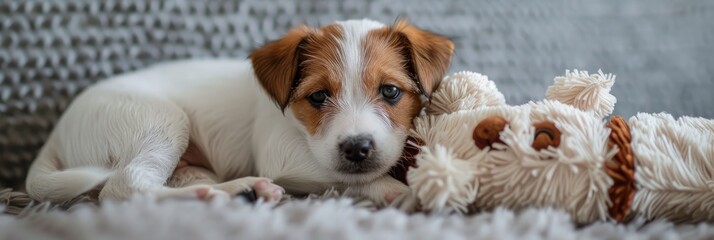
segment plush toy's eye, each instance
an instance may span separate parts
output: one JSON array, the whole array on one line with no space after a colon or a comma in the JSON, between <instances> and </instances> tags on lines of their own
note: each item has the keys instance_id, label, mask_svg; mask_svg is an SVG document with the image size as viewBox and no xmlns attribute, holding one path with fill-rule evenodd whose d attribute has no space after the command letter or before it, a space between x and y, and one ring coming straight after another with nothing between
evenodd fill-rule
<instances>
[{"instance_id":1,"label":"plush toy's eye","mask_svg":"<svg viewBox=\"0 0 714 240\"><path fill-rule=\"evenodd\" d=\"M394 104L400 100L401 94L402 93L400 89L395 86L391 85L384 85L380 87L380 92L381 94L388 103Z\"/></svg>"},{"instance_id":2,"label":"plush toy's eye","mask_svg":"<svg viewBox=\"0 0 714 240\"><path fill-rule=\"evenodd\" d=\"M308 96L308 100L312 106L313 105L315 107L319 107L323 105L329 96L327 92L328 91L322 90L311 94Z\"/></svg>"},{"instance_id":3,"label":"plush toy's eye","mask_svg":"<svg viewBox=\"0 0 714 240\"><path fill-rule=\"evenodd\" d=\"M505 119L499 116L489 116L481 121L475 128L472 134L472 137L476 145L479 149L483 149L487 147L492 147L492 144L497 143L503 143L500 139L500 132L504 130L507 123Z\"/></svg>"},{"instance_id":4,"label":"plush toy's eye","mask_svg":"<svg viewBox=\"0 0 714 240\"><path fill-rule=\"evenodd\" d=\"M554 124L555 123L545 121L543 122L536 123L533 125L535 128L535 133L534 140L532 146L535 150L539 151L548 147L549 146L558 147L560 143L561 134Z\"/></svg>"}]
</instances>

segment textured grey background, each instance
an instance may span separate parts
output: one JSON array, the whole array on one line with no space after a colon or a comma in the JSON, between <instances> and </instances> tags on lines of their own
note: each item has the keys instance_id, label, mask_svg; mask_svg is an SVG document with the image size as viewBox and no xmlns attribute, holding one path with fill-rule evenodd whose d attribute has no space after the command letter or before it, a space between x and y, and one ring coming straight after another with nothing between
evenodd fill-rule
<instances>
[{"instance_id":1,"label":"textured grey background","mask_svg":"<svg viewBox=\"0 0 714 240\"><path fill-rule=\"evenodd\" d=\"M714 0L600 0L527 1L517 0L458 1L388 0L360 1L296 1L282 0L233 1L227 0L201 1L138 0L118 1L72 0L68 1L0 0L0 186L18 186L26 168L63 110L78 92L100 79L168 59L213 57L217 56L245 58L250 50L271 39L277 38L289 28L303 22L313 26L328 24L336 20L368 17L391 24L399 16L409 18L415 25L452 37L457 45L452 71L471 70L486 74L496 82L510 104L521 104L533 99L541 99L554 76L563 74L566 68L616 73L617 79L613 92L618 98L615 113L630 116L638 111L649 112L667 111L676 115L692 115L714 119Z\"/></svg>"}]
</instances>

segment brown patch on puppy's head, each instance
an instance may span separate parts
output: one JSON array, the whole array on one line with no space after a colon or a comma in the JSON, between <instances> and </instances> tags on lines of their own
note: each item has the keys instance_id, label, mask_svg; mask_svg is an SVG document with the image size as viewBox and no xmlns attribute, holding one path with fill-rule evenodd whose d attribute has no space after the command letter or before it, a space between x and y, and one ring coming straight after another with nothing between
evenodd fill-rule
<instances>
[{"instance_id":1,"label":"brown patch on puppy's head","mask_svg":"<svg viewBox=\"0 0 714 240\"><path fill-rule=\"evenodd\" d=\"M364 57L363 86L369 98L385 112L394 128L399 127L406 130L411 127L413 118L418 114L422 106L420 96L421 88L416 81L415 74L410 71L409 63L411 62L407 47L402 40L399 34L388 27L371 31L366 37L364 44L365 52ZM393 86L396 87L401 91L401 95L398 101L391 102L384 99L381 92L381 87Z\"/></svg>"},{"instance_id":2,"label":"brown patch on puppy's head","mask_svg":"<svg viewBox=\"0 0 714 240\"><path fill-rule=\"evenodd\" d=\"M397 104L381 104L390 117L393 124L407 129L411 127L412 121L418 114L422 107L419 95L423 94L429 98L434 89L439 85L450 64L454 48L453 44L449 39L417 28L411 25L405 20L400 20L392 26L369 32L365 41L365 66L364 73L365 89L378 89L379 86L392 85L402 89L404 94Z\"/></svg>"},{"instance_id":3,"label":"brown patch on puppy's head","mask_svg":"<svg viewBox=\"0 0 714 240\"><path fill-rule=\"evenodd\" d=\"M340 50L338 41L341 37L340 27L334 24L318 29L312 29L305 26L296 27L290 31L281 39L271 42L256 50L250 56L252 61L255 74L262 87L279 106L283 110L292 104L292 112L303 124L310 134L314 134L318 131L318 127L325 117L327 111L318 109L311 105L307 99L310 94L323 90L333 95L339 93L341 78Z\"/></svg>"},{"instance_id":4,"label":"brown patch on puppy's head","mask_svg":"<svg viewBox=\"0 0 714 240\"><path fill-rule=\"evenodd\" d=\"M320 130L319 126L329 118L330 113L335 110L335 105L332 99L338 99L342 85L342 65L340 60L341 52L340 46L338 40L342 38L342 33L340 27L334 24L315 30L309 35L305 37L301 49L301 53L304 57L300 64L301 76L299 83L295 88L290 101L292 113L305 127L309 134L314 135ZM320 91L325 91L328 99L324 106L318 108L312 105L308 99L310 95Z\"/></svg>"},{"instance_id":5,"label":"brown patch on puppy's head","mask_svg":"<svg viewBox=\"0 0 714 240\"><path fill-rule=\"evenodd\" d=\"M438 87L445 74L450 64L454 49L454 45L452 41L445 37L423 30L417 28L411 25L405 20L399 20L390 30L398 32L401 37L402 45L405 46L409 61L407 67L414 73L423 94L429 97L433 91Z\"/></svg>"},{"instance_id":6,"label":"brown patch on puppy's head","mask_svg":"<svg viewBox=\"0 0 714 240\"><path fill-rule=\"evenodd\" d=\"M306 26L301 26L295 28L290 31L281 39L268 43L252 52L250 56L252 63L254 72L259 82L263 88L278 105L283 109L288 105L291 92L293 88L300 76L299 64L301 60L301 46L306 37L313 31Z\"/></svg>"}]
</instances>

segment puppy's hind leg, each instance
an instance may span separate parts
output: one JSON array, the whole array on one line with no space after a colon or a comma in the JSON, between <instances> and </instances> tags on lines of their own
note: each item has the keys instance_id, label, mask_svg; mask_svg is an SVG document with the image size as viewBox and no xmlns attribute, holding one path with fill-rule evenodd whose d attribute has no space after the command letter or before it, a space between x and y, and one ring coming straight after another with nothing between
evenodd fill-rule
<instances>
[{"instance_id":1,"label":"puppy's hind leg","mask_svg":"<svg viewBox=\"0 0 714 240\"><path fill-rule=\"evenodd\" d=\"M167 181L172 174L181 156L188 145L190 123L186 114L181 108L170 102L160 99L135 97L129 99L125 99L122 104L110 105L109 113L121 115L107 124L107 141L110 146L111 167L114 171L111 177L109 177L99 195L99 200L110 199L125 199L135 193L150 193L164 189Z\"/></svg>"},{"instance_id":2,"label":"puppy's hind leg","mask_svg":"<svg viewBox=\"0 0 714 240\"><path fill-rule=\"evenodd\" d=\"M133 95L129 96L110 97L111 103L101 103L94 106L95 112L100 105L100 111L113 115L100 118L103 122L93 124L97 127L93 132L99 132L99 141L108 144L109 155L112 174L107 180L99 196L100 200L111 199L125 199L136 193L155 194L159 199L184 197L191 198L207 199L220 195L232 197L245 190L254 189L259 197L271 200L281 197L284 190L268 179L252 177L241 178L221 183L214 173L203 168L192 166L185 166L177 172L175 170L189 143L190 122L185 112L173 103L160 98ZM185 177L193 175L193 179L177 184L171 178L176 172Z\"/></svg>"},{"instance_id":3,"label":"puppy's hind leg","mask_svg":"<svg viewBox=\"0 0 714 240\"><path fill-rule=\"evenodd\" d=\"M136 192L149 192L163 187L188 144L189 132L189 120L184 111L173 103L151 93L142 92L142 88L133 88L129 90L118 88L110 91L99 89L85 91L70 106L59 121L32 167L28 176L27 189L30 195L36 199L57 202L66 201L88 190L104 183L100 195L100 199L110 198L119 199L126 198Z\"/></svg>"}]
</instances>

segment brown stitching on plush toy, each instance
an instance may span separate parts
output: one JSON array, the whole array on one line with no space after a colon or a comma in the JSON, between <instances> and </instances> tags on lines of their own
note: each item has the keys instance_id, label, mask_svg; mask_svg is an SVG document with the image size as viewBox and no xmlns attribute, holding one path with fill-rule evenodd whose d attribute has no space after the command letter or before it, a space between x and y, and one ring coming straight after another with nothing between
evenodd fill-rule
<instances>
[{"instance_id":1,"label":"brown stitching on plush toy","mask_svg":"<svg viewBox=\"0 0 714 240\"><path fill-rule=\"evenodd\" d=\"M532 124L535 128L535 132L534 139L532 146L535 150L539 151L548 147L548 146L552 146L557 148L560 144L561 133L556 127L554 123L545 121Z\"/></svg>"},{"instance_id":2,"label":"brown stitching on plush toy","mask_svg":"<svg viewBox=\"0 0 714 240\"><path fill-rule=\"evenodd\" d=\"M610 199L611 204L608 208L609 215L615 220L622 223L629 214L633 199L636 192L635 183L635 169L634 158L631 146L631 135L630 130L627 124L621 116L613 116L609 121L608 126L611 130L608 143L608 146L611 150L614 146L618 146L618 152L611 160L606 162L605 167L606 173L613 179L614 183L608 190L608 194Z\"/></svg>"},{"instance_id":3,"label":"brown stitching on plush toy","mask_svg":"<svg viewBox=\"0 0 714 240\"><path fill-rule=\"evenodd\" d=\"M503 143L500 138L500 132L503 131L507 122L505 119L499 116L490 116L481 121L475 128L473 131L472 137L476 145L479 149L483 149L487 147L492 147L492 144L497 143Z\"/></svg>"}]
</instances>

